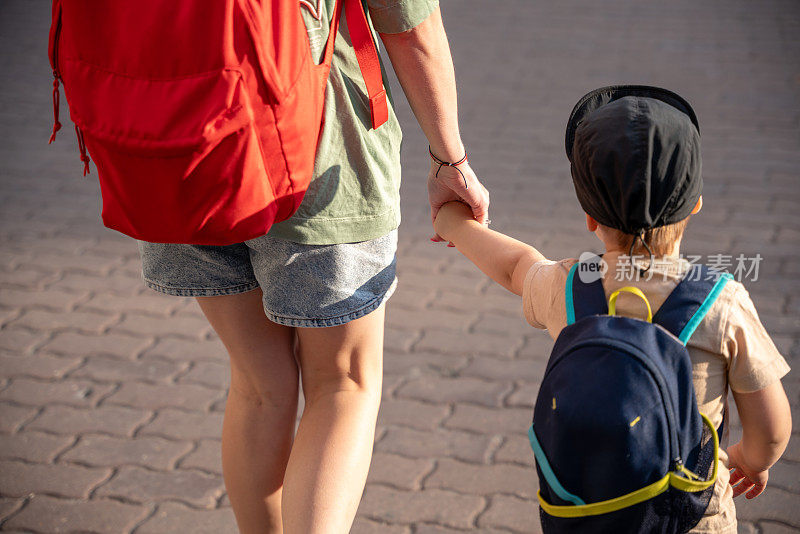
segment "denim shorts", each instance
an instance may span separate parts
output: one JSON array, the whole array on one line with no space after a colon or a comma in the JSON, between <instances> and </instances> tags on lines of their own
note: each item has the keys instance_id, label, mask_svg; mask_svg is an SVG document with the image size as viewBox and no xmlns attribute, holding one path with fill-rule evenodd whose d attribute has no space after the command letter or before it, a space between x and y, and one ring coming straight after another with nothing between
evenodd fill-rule
<instances>
[{"instance_id":1,"label":"denim shorts","mask_svg":"<svg viewBox=\"0 0 800 534\"><path fill-rule=\"evenodd\" d=\"M327 327L340 325L363 316L376 309L390 297L396 286L396 263L397 229L384 236L364 242L328 245L305 245L265 235L245 242L224 246L151 243L139 240L139 249L142 261L142 274L146 287L170 295L191 297L229 295L250 291L260 287L263 294L263 306L267 318L276 323L294 327Z\"/></svg>"}]
</instances>

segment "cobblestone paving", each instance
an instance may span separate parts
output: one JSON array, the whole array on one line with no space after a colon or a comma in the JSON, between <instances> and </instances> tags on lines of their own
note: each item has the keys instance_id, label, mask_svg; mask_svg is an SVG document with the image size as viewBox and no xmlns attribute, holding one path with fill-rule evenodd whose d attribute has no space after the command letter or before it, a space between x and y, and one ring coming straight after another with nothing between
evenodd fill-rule
<instances>
[{"instance_id":1,"label":"cobblestone paving","mask_svg":"<svg viewBox=\"0 0 800 534\"><path fill-rule=\"evenodd\" d=\"M0 5L0 413L0 530L11 532L232 533L236 531L221 477L219 439L228 379L225 351L192 300L159 295L142 287L136 243L101 226L95 174L84 180L68 121L57 143L49 148L51 78L45 58L49 1L5 0ZM539 246L549 257L558 258L598 248L583 226L563 150L563 126L573 103L587 90L610 83L648 83L672 88L692 101L700 118L704 149L705 208L691 223L685 253L762 255L758 280L747 283L763 320L790 364L800 365L800 188L800 5L795 0L621 1L444 0L443 10L457 66L463 134L473 163L491 191L493 226ZM383 401L372 468L353 532L391 534L538 532L532 459L525 435L538 384L552 342L523 322L517 299L489 281L452 250L430 244L424 185L427 146L404 102L397 102L406 131L404 148L403 223L399 256L400 288L389 304ZM796 432L782 461L774 467L766 494L754 501L737 501L742 533L783 534L800 530L800 437ZM800 385L795 371L785 381L799 429Z\"/></svg>"}]
</instances>

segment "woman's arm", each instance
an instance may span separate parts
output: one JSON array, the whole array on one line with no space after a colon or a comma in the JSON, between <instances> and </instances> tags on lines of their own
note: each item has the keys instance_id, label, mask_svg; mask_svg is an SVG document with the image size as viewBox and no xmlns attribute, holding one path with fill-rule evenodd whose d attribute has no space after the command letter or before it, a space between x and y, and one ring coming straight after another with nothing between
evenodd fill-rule
<instances>
[{"instance_id":1,"label":"woman's arm","mask_svg":"<svg viewBox=\"0 0 800 534\"><path fill-rule=\"evenodd\" d=\"M464 150L459 133L456 84L453 63L439 8L437 8L424 21L414 28L406 32L394 34L380 34L391 62L415 115L435 154L445 161L456 161L464 155Z\"/></svg>"},{"instance_id":2,"label":"woman's arm","mask_svg":"<svg viewBox=\"0 0 800 534\"><path fill-rule=\"evenodd\" d=\"M432 152L442 161L455 162L461 159L465 153L459 130L455 74L452 59L439 8L436 8L427 19L409 31L395 34L380 34L395 72L420 126L428 139ZM437 165L432 164L429 176L429 191L432 221L441 206L448 201L462 199L472 208L475 218L482 223L488 218L489 196L468 164L458 166L463 176L454 168L445 166L439 170Z\"/></svg>"},{"instance_id":3,"label":"woman's arm","mask_svg":"<svg viewBox=\"0 0 800 534\"><path fill-rule=\"evenodd\" d=\"M460 202L451 202L444 205L439 212L434 225L437 233L454 244L458 249L463 254L488 276L513 293L521 296L526 275L531 266L535 263L546 259L538 250L526 244L488 228L475 220L468 207Z\"/></svg>"}]
</instances>

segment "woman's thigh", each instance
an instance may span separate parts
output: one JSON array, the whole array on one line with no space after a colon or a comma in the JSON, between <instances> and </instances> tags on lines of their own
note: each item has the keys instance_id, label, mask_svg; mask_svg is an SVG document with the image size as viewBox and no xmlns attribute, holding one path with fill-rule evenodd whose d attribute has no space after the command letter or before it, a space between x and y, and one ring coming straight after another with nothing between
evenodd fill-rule
<instances>
[{"instance_id":1,"label":"woman's thigh","mask_svg":"<svg viewBox=\"0 0 800 534\"><path fill-rule=\"evenodd\" d=\"M396 288L395 263L397 234L396 229L384 236L363 242L328 245L307 245L265 236L230 246L210 246L140 243L145 281L154 290L175 295L194 296L231 355L231 387L265 397L290 375L296 377L294 337L296 330L306 351L299 356L313 384L338 382L360 385L375 384L374 376L379 375L383 335L383 306Z\"/></svg>"}]
</instances>

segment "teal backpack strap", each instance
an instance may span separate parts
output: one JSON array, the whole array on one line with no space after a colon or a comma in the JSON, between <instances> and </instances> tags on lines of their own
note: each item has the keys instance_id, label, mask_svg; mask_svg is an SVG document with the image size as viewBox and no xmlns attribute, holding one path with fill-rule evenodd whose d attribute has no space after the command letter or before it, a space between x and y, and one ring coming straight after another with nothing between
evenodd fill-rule
<instances>
[{"instance_id":1,"label":"teal backpack strap","mask_svg":"<svg viewBox=\"0 0 800 534\"><path fill-rule=\"evenodd\" d=\"M573 265L568 274L565 287L565 303L567 318L567 326L582 318L593 315L602 315L608 313L608 307L602 283L600 257L596 256L590 260L585 262L578 261ZM592 281L585 283L587 279Z\"/></svg>"},{"instance_id":2,"label":"teal backpack strap","mask_svg":"<svg viewBox=\"0 0 800 534\"><path fill-rule=\"evenodd\" d=\"M533 423L529 428L528 434L530 443L540 470L545 478L549 486L558 497L567 502L570 502L575 505L584 505L585 503L581 498L567 491L561 484L552 469L542 448L539 443L535 433Z\"/></svg>"},{"instance_id":3,"label":"teal backpack strap","mask_svg":"<svg viewBox=\"0 0 800 534\"><path fill-rule=\"evenodd\" d=\"M670 294L653 317L653 322L659 324L677 337L685 345L713 305L732 276L728 273L720 274L702 265L695 265L686 274L683 279Z\"/></svg>"}]
</instances>

